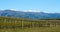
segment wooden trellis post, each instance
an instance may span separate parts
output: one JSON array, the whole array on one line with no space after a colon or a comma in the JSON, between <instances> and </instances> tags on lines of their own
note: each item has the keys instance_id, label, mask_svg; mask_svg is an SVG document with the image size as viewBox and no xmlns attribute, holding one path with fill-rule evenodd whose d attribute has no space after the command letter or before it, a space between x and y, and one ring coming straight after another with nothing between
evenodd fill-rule
<instances>
[{"instance_id":1,"label":"wooden trellis post","mask_svg":"<svg viewBox=\"0 0 60 32\"><path fill-rule=\"evenodd\" d=\"M23 28L23 19L22 21L22 30Z\"/></svg>"}]
</instances>

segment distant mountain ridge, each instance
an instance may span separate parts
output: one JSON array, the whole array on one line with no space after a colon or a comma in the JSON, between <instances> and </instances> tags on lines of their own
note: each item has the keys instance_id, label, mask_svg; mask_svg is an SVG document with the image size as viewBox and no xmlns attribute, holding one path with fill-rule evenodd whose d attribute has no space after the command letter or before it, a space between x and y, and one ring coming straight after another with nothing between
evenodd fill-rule
<instances>
[{"instance_id":1,"label":"distant mountain ridge","mask_svg":"<svg viewBox=\"0 0 60 32\"><path fill-rule=\"evenodd\" d=\"M25 12L19 11L7 10L2 10L4 11L0 11L0 16L6 16L11 17L24 18L36 19L49 18L60 18L60 13L50 13L38 12Z\"/></svg>"}]
</instances>

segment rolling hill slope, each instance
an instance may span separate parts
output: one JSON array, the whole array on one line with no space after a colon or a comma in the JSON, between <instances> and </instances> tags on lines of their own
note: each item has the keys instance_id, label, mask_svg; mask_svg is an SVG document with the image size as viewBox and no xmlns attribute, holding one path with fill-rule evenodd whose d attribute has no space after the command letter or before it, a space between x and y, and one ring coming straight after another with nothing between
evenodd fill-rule
<instances>
[{"instance_id":1,"label":"rolling hill slope","mask_svg":"<svg viewBox=\"0 0 60 32\"><path fill-rule=\"evenodd\" d=\"M36 19L47 18L60 18L60 13L50 13L38 12L24 12L20 11L8 10L3 10L1 11L0 12L0 16L6 16L11 17L24 18Z\"/></svg>"}]
</instances>

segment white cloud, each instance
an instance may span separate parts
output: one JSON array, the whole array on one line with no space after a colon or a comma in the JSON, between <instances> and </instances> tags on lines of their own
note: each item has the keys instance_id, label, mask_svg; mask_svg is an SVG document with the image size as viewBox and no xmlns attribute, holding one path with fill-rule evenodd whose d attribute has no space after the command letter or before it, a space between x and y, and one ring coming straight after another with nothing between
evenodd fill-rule
<instances>
[{"instance_id":1,"label":"white cloud","mask_svg":"<svg viewBox=\"0 0 60 32\"><path fill-rule=\"evenodd\" d=\"M14 9L9 9L14 11L18 11L20 10Z\"/></svg>"},{"instance_id":2,"label":"white cloud","mask_svg":"<svg viewBox=\"0 0 60 32\"><path fill-rule=\"evenodd\" d=\"M22 10L25 12L41 12L38 10Z\"/></svg>"},{"instance_id":3,"label":"white cloud","mask_svg":"<svg viewBox=\"0 0 60 32\"><path fill-rule=\"evenodd\" d=\"M9 9L12 10L17 10L15 9Z\"/></svg>"},{"instance_id":4,"label":"white cloud","mask_svg":"<svg viewBox=\"0 0 60 32\"><path fill-rule=\"evenodd\" d=\"M11 9L9 10L18 11L29 12L40 12L40 10L19 10L15 9Z\"/></svg>"}]
</instances>

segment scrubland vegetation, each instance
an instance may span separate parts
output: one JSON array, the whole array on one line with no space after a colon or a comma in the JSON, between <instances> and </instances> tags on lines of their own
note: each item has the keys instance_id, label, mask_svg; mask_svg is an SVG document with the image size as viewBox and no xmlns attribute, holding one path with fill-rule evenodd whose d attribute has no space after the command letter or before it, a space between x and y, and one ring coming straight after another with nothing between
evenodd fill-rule
<instances>
[{"instance_id":1,"label":"scrubland vegetation","mask_svg":"<svg viewBox=\"0 0 60 32\"><path fill-rule=\"evenodd\" d=\"M0 17L0 32L60 32L60 19L48 19L36 20L27 19L21 18L16 18L4 17Z\"/></svg>"}]
</instances>

